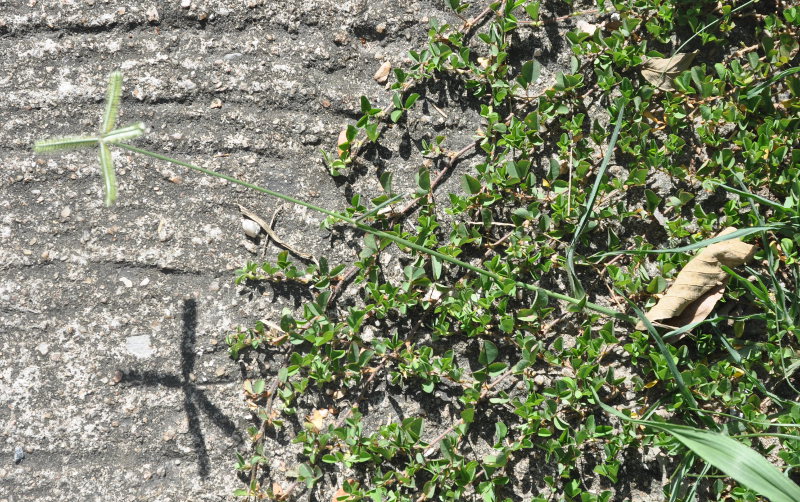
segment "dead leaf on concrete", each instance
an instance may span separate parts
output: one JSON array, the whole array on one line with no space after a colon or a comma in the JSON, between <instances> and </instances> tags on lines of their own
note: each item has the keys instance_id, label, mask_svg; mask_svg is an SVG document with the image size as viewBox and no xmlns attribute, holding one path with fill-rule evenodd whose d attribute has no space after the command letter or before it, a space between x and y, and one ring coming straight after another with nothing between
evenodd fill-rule
<instances>
[{"instance_id":1,"label":"dead leaf on concrete","mask_svg":"<svg viewBox=\"0 0 800 502\"><path fill-rule=\"evenodd\" d=\"M388 79L389 73L392 67L390 62L384 62L376 72L373 76L373 79L380 84L384 84Z\"/></svg>"},{"instance_id":2,"label":"dead leaf on concrete","mask_svg":"<svg viewBox=\"0 0 800 502\"><path fill-rule=\"evenodd\" d=\"M648 58L642 65L641 73L646 80L660 89L668 91L676 90L672 80L681 73L689 68L698 51L690 53L678 53L670 58Z\"/></svg>"},{"instance_id":3,"label":"dead leaf on concrete","mask_svg":"<svg viewBox=\"0 0 800 502\"><path fill-rule=\"evenodd\" d=\"M340 133L337 140L337 150L340 158L345 151L345 147L348 143L347 132L346 126Z\"/></svg>"},{"instance_id":4,"label":"dead leaf on concrete","mask_svg":"<svg viewBox=\"0 0 800 502\"><path fill-rule=\"evenodd\" d=\"M313 432L318 433L323 429L325 420L329 413L327 409L315 409L310 416L307 417L307 425Z\"/></svg>"},{"instance_id":5,"label":"dead leaf on concrete","mask_svg":"<svg viewBox=\"0 0 800 502\"><path fill-rule=\"evenodd\" d=\"M722 295L729 276L720 266L723 265L732 268L743 264L751 259L756 249L755 245L744 243L738 238L711 244L697 254L680 272L667 292L645 316L652 322L676 328L706 319ZM729 226L718 235L726 235L737 230ZM635 328L646 329L641 321Z\"/></svg>"}]
</instances>

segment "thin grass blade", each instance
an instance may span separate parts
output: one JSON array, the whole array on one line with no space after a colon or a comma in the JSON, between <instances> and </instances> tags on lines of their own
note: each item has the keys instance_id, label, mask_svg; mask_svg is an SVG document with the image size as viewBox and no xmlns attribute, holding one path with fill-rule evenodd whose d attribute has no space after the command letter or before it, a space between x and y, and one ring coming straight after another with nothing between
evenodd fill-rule
<instances>
[{"instance_id":1,"label":"thin grass blade","mask_svg":"<svg viewBox=\"0 0 800 502\"><path fill-rule=\"evenodd\" d=\"M592 388L597 404L607 412L621 419L656 429L670 434L701 458L734 480L774 502L800 502L800 488L773 465L755 451L729 436L719 433L682 425L634 419L603 403Z\"/></svg>"},{"instance_id":2,"label":"thin grass blade","mask_svg":"<svg viewBox=\"0 0 800 502\"><path fill-rule=\"evenodd\" d=\"M115 71L110 74L106 96L105 109L100 130L102 135L110 132L114 129L118 115L119 103L121 95L122 83L122 75L120 71Z\"/></svg>"},{"instance_id":3,"label":"thin grass blade","mask_svg":"<svg viewBox=\"0 0 800 502\"><path fill-rule=\"evenodd\" d=\"M679 253L686 252L702 248L715 243L769 231L774 231L783 227L776 224L774 225L767 225L744 228L724 235L720 235L680 247L668 249L642 250L623 250L600 253L592 256L593 260L600 259L611 256L623 254L638 255Z\"/></svg>"},{"instance_id":4,"label":"thin grass blade","mask_svg":"<svg viewBox=\"0 0 800 502\"><path fill-rule=\"evenodd\" d=\"M684 382L682 375L676 366L672 355L666 346L662 338L656 329L645 315L632 301L628 300L629 304L634 311L636 315L645 326L648 332L655 341L660 351L665 359L667 365L686 403L693 408L699 408L698 404ZM704 421L709 421L708 417L698 414Z\"/></svg>"},{"instance_id":5,"label":"thin grass blade","mask_svg":"<svg viewBox=\"0 0 800 502\"><path fill-rule=\"evenodd\" d=\"M748 198L779 211L783 212L787 211L787 208L775 202L750 192L737 189L721 183L713 183L716 185L731 193L737 194L737 195Z\"/></svg>"},{"instance_id":6,"label":"thin grass blade","mask_svg":"<svg viewBox=\"0 0 800 502\"><path fill-rule=\"evenodd\" d=\"M39 153L46 153L60 150L73 149L96 146L100 138L93 136L77 136L73 137L52 138L36 141L33 148L34 152Z\"/></svg>"},{"instance_id":7,"label":"thin grass blade","mask_svg":"<svg viewBox=\"0 0 800 502\"><path fill-rule=\"evenodd\" d=\"M747 98L751 98L756 96L760 93L766 88L787 76L795 73L800 72L800 67L794 67L782 71L776 74L769 79L757 85L748 91L746 95Z\"/></svg>"},{"instance_id":8,"label":"thin grass blade","mask_svg":"<svg viewBox=\"0 0 800 502\"><path fill-rule=\"evenodd\" d=\"M101 174L103 181L106 206L111 206L115 201L117 197L117 189L115 172L111 153L106 143L100 142L99 156L101 169Z\"/></svg>"},{"instance_id":9,"label":"thin grass blade","mask_svg":"<svg viewBox=\"0 0 800 502\"><path fill-rule=\"evenodd\" d=\"M580 219L566 254L566 268L568 275L571 290L574 297L581 299L586 295L583 287L575 272L574 263L574 254L580 238L585 230L590 218L597 196L600 186L603 180L617 141L621 127L626 102L622 101L619 104L619 111L616 119L616 123L609 142L607 151L599 168L591 191L584 205L584 212Z\"/></svg>"}]
</instances>

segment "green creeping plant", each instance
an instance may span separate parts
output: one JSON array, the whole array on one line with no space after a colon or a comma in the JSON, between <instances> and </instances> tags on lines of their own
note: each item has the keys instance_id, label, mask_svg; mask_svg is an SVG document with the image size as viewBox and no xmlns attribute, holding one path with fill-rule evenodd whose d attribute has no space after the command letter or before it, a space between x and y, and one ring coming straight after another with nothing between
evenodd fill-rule
<instances>
[{"instance_id":1,"label":"green creeping plant","mask_svg":"<svg viewBox=\"0 0 800 502\"><path fill-rule=\"evenodd\" d=\"M518 287L542 294L549 298L565 301L579 309L587 309L607 315L630 324L635 324L637 319L609 308L586 301L586 297L578 299L534 285L506 278L499 274L471 264L387 232L378 230L361 222L364 217L356 219L263 187L208 169L125 143L126 140L137 138L145 132L145 124L139 123L118 129L113 129L116 120L121 92L122 74L116 70L110 77L106 98L106 107L99 135L94 136L68 137L37 141L34 146L34 152L47 152L64 149L100 146L99 155L104 186L106 206L112 205L117 197L116 179L109 147L111 145L210 175L307 208L351 225L362 231L392 242L402 249L410 249L439 259L491 279L503 289ZM398 197L393 197L388 202L394 202ZM382 205L373 209L369 214L379 209Z\"/></svg>"},{"instance_id":2,"label":"green creeping plant","mask_svg":"<svg viewBox=\"0 0 800 502\"><path fill-rule=\"evenodd\" d=\"M101 124L99 135L93 136L76 136L48 139L37 141L34 146L34 152L42 153L66 149L99 146L99 157L105 197L105 206L111 206L117 198L117 190L116 177L109 145L137 138L145 132L145 126L141 122L118 129L114 129L117 119L122 86L122 75L118 70L110 74L108 88L106 94L106 105Z\"/></svg>"}]
</instances>

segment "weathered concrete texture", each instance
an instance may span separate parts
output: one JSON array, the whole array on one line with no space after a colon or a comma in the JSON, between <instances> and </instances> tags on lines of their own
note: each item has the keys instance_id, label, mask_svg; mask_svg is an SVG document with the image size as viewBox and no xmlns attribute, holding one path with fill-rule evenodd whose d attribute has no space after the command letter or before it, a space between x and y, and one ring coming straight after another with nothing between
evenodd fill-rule
<instances>
[{"instance_id":1,"label":"weathered concrete texture","mask_svg":"<svg viewBox=\"0 0 800 502\"><path fill-rule=\"evenodd\" d=\"M435 1L237 0L104 1L98 0L0 0L0 379L0 501L55 500L149 501L224 500L241 484L233 474L234 452L246 449L249 418L242 401L239 369L227 358L224 336L237 327L295 305L293 297L253 296L233 285L233 271L254 257L241 229L238 202L269 216L277 202L186 170L115 150L120 199L110 210L103 206L96 151L37 157L29 149L35 139L70 134L90 134L98 128L108 73L121 68L125 77L120 125L143 120L152 130L137 144L334 208L345 206L345 189L336 185L320 162L319 147L332 149L341 126L355 117L361 93L382 105L390 97L370 78L384 60L397 65L425 35L424 18L444 15ZM286 241L315 254L349 257L356 251L319 230L320 215L289 207L278 216L276 230ZM392 168L413 173L417 159L402 155L392 161ZM365 191L378 187L375 177L364 177Z\"/></svg>"}]
</instances>

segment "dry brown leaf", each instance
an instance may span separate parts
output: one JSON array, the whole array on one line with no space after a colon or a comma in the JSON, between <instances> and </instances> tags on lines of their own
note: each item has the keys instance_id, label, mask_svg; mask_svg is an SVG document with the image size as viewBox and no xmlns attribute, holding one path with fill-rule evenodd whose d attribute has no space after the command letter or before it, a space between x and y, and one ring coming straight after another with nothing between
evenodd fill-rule
<instances>
[{"instance_id":1,"label":"dry brown leaf","mask_svg":"<svg viewBox=\"0 0 800 502\"><path fill-rule=\"evenodd\" d=\"M646 80L660 89L668 91L676 90L672 80L681 73L689 68L698 51L690 53L678 53L670 58L648 58L642 65L641 73Z\"/></svg>"},{"instance_id":2,"label":"dry brown leaf","mask_svg":"<svg viewBox=\"0 0 800 502\"><path fill-rule=\"evenodd\" d=\"M328 409L315 409L309 417L307 417L307 422L310 426L313 432L317 433L321 431L324 426L324 422L325 418L328 414Z\"/></svg>"},{"instance_id":3,"label":"dry brown leaf","mask_svg":"<svg viewBox=\"0 0 800 502\"><path fill-rule=\"evenodd\" d=\"M722 295L729 276L720 266L735 267L743 264L751 259L756 249L754 245L745 243L737 238L709 245L699 253L680 271L673 284L659 301L645 316L651 321L674 327L680 327L706 318ZM729 226L718 235L726 235L737 230ZM640 330L646 328L641 321L636 327Z\"/></svg>"},{"instance_id":4,"label":"dry brown leaf","mask_svg":"<svg viewBox=\"0 0 800 502\"><path fill-rule=\"evenodd\" d=\"M349 495L341 486L333 495L331 499L331 502L340 502L349 500Z\"/></svg>"},{"instance_id":5,"label":"dry brown leaf","mask_svg":"<svg viewBox=\"0 0 800 502\"><path fill-rule=\"evenodd\" d=\"M337 491L333 495L330 502L347 502L355 499L342 488L344 487L339 487ZM353 486L357 486L357 482L353 478L348 478L347 482Z\"/></svg>"},{"instance_id":6,"label":"dry brown leaf","mask_svg":"<svg viewBox=\"0 0 800 502\"><path fill-rule=\"evenodd\" d=\"M287 495L287 493L279 483L273 481L272 486L272 492L273 496L279 500L280 500Z\"/></svg>"},{"instance_id":7,"label":"dry brown leaf","mask_svg":"<svg viewBox=\"0 0 800 502\"><path fill-rule=\"evenodd\" d=\"M345 151L343 147L345 145L348 143L347 134L347 129L346 127L340 131L337 141L337 150L340 157Z\"/></svg>"},{"instance_id":8,"label":"dry brown leaf","mask_svg":"<svg viewBox=\"0 0 800 502\"><path fill-rule=\"evenodd\" d=\"M372 78L377 82L383 85L388 80L388 76L391 69L391 62L384 62L376 72Z\"/></svg>"}]
</instances>

